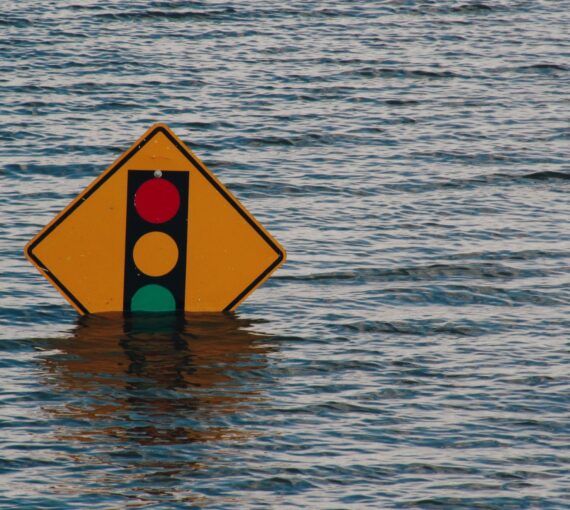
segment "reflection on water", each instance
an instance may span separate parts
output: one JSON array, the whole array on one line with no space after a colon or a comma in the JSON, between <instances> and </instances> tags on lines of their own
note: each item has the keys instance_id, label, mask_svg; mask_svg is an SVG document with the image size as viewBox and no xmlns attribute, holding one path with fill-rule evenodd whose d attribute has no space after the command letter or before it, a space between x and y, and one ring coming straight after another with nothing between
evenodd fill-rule
<instances>
[{"instance_id":1,"label":"reflection on water","mask_svg":"<svg viewBox=\"0 0 570 510\"><path fill-rule=\"evenodd\" d=\"M67 441L93 442L115 440L118 449L128 448L129 444L148 445L181 444L209 441L244 439L248 435L232 425L231 416L247 408L248 404L262 398L255 376L256 370L266 365L266 354L270 349L264 336L250 331L251 322L232 315L215 315L190 316L138 316L127 318L119 316L96 316L80 318L71 338L54 340L40 363L47 369L45 380L52 390L63 397L60 405L51 405L46 409L52 417L61 421L57 437Z\"/></svg>"}]
</instances>

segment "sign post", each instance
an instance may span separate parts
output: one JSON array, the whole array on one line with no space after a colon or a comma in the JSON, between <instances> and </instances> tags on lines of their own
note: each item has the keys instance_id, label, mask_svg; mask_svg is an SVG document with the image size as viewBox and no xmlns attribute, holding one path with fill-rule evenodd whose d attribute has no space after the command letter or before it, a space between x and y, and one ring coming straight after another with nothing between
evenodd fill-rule
<instances>
[{"instance_id":1,"label":"sign post","mask_svg":"<svg viewBox=\"0 0 570 510\"><path fill-rule=\"evenodd\" d=\"M285 250L165 124L153 126L124 154L103 173L29 242L25 249L26 256L81 314L123 311L128 312L214 312L234 310L249 294L263 283L285 260Z\"/></svg>"}]
</instances>

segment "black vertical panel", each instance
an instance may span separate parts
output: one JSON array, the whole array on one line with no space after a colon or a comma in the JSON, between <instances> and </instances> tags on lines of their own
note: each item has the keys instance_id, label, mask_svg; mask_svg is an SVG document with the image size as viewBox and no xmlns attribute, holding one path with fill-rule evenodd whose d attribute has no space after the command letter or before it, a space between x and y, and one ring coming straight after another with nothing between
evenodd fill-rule
<instances>
[{"instance_id":1,"label":"black vertical panel","mask_svg":"<svg viewBox=\"0 0 570 510\"><path fill-rule=\"evenodd\" d=\"M131 311L131 299L138 289L148 284L156 284L161 285L170 290L176 300L176 310L183 311L185 307L185 295L188 209L189 177L189 171L162 171L161 179L166 179L176 187L180 195L180 208L174 217L165 223L157 224L150 223L140 217L135 207L135 195L140 186L145 182L151 179L155 179L154 171L142 170L128 170L128 179L125 254L124 289L124 299L123 310L127 312ZM166 275L155 277L145 274L136 267L133 256L134 247L139 238L149 232L162 232L171 236L178 246L179 257L175 267ZM157 257L161 256L157 252Z\"/></svg>"}]
</instances>

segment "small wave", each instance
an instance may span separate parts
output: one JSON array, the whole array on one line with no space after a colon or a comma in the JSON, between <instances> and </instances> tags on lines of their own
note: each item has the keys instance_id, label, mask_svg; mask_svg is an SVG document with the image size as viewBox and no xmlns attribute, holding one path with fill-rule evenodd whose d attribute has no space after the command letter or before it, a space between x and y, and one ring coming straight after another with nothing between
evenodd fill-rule
<instances>
[{"instance_id":1,"label":"small wave","mask_svg":"<svg viewBox=\"0 0 570 510\"><path fill-rule=\"evenodd\" d=\"M472 15L483 14L483 15L500 11L504 11L509 8L505 5L501 5L495 2L491 3L477 2L462 2L458 6L456 2L437 2L417 2L416 5L403 5L403 2L399 3L393 2L398 4L397 12L401 13L409 13L422 16L431 14L448 15ZM434 22L438 23L440 20L435 19Z\"/></svg>"},{"instance_id":2,"label":"small wave","mask_svg":"<svg viewBox=\"0 0 570 510\"><path fill-rule=\"evenodd\" d=\"M537 64L526 66L522 66L515 69L517 70L527 72L535 72L546 73L562 71L569 71L570 67L564 65L556 64L550 64L546 63L544 64Z\"/></svg>"},{"instance_id":3,"label":"small wave","mask_svg":"<svg viewBox=\"0 0 570 510\"><path fill-rule=\"evenodd\" d=\"M304 133L304 134L287 137L285 136L277 136L255 137L249 138L239 137L234 140L237 145L264 146L294 146L299 147L316 146L331 145L341 143L357 143L362 141L362 137L351 134L339 133Z\"/></svg>"},{"instance_id":4,"label":"small wave","mask_svg":"<svg viewBox=\"0 0 570 510\"><path fill-rule=\"evenodd\" d=\"M184 8L193 5L195 6L200 4L192 0L152 0L146 4L153 8L159 9L166 8L170 9L174 9L182 7Z\"/></svg>"},{"instance_id":5,"label":"small wave","mask_svg":"<svg viewBox=\"0 0 570 510\"><path fill-rule=\"evenodd\" d=\"M474 164L479 164L512 161L516 161L516 157L503 153L496 152L492 153L476 152L478 153L471 153L455 150L435 150L437 151L421 152L417 152L416 156L420 158L432 161L457 161L468 162Z\"/></svg>"},{"instance_id":6,"label":"small wave","mask_svg":"<svg viewBox=\"0 0 570 510\"><path fill-rule=\"evenodd\" d=\"M228 184L232 191L247 196L257 195L264 196L317 196L321 197L326 195L328 196L346 194L348 190L333 186L303 184L305 185L296 185L288 183L272 181L263 181L265 182L244 183L237 182Z\"/></svg>"},{"instance_id":7,"label":"small wave","mask_svg":"<svg viewBox=\"0 0 570 510\"><path fill-rule=\"evenodd\" d=\"M359 14L355 14L353 9L347 10L336 9L326 8L315 10L299 10L293 13L293 14L311 18L327 18L349 16L354 16Z\"/></svg>"},{"instance_id":8,"label":"small wave","mask_svg":"<svg viewBox=\"0 0 570 510\"><path fill-rule=\"evenodd\" d=\"M7 307L5 306L0 308L0 325L13 328L17 326L23 330L31 326L38 329L52 325L56 325L60 327L62 322L67 318L76 318L71 310L67 309L63 310L61 306L53 304L37 304L28 309L24 309L16 307ZM9 340L17 340L17 338L3 337Z\"/></svg>"},{"instance_id":9,"label":"small wave","mask_svg":"<svg viewBox=\"0 0 570 510\"><path fill-rule=\"evenodd\" d=\"M414 69L406 69L386 67L380 67L380 68L368 66L355 70L345 71L339 74L344 76L348 75L365 77L366 78L375 78L379 77L392 78L414 78L443 79L465 77L449 70L437 71Z\"/></svg>"},{"instance_id":10,"label":"small wave","mask_svg":"<svg viewBox=\"0 0 570 510\"><path fill-rule=\"evenodd\" d=\"M539 74L548 75L559 75L562 73L566 73L570 71L570 67L562 64L548 63L539 63L539 64L512 66L504 66L490 67L485 70L485 74L490 77L496 77L502 75L510 75L514 74L518 75L523 74L535 75ZM500 79L504 79L502 76Z\"/></svg>"},{"instance_id":11,"label":"small wave","mask_svg":"<svg viewBox=\"0 0 570 510\"><path fill-rule=\"evenodd\" d=\"M180 122L179 126L190 131L201 131L214 129L231 128L237 128L236 124L227 121L221 120L217 120L209 122L203 121Z\"/></svg>"},{"instance_id":12,"label":"small wave","mask_svg":"<svg viewBox=\"0 0 570 510\"><path fill-rule=\"evenodd\" d=\"M336 283L344 281L350 281L361 280L367 282L381 281L385 282L404 281L428 281L450 279L504 279L527 278L547 275L549 271L538 269L519 269L495 263L454 264L456 265L442 264L435 264L424 266L408 267L392 269L388 268L360 268L344 271L340 271L294 276L274 276L274 279L294 281L309 281L317 283Z\"/></svg>"},{"instance_id":13,"label":"small wave","mask_svg":"<svg viewBox=\"0 0 570 510\"><path fill-rule=\"evenodd\" d=\"M317 404L313 404L292 408L282 408L279 412L297 414L326 415L331 413L338 414L352 413L365 414L375 414L376 410L375 407L367 406L344 402L334 401Z\"/></svg>"},{"instance_id":14,"label":"small wave","mask_svg":"<svg viewBox=\"0 0 570 510\"><path fill-rule=\"evenodd\" d=\"M497 3L472 2L462 3L458 5L449 5L453 2L440 2L428 7L426 11L437 14L463 15L483 14L483 15L500 11L504 11L509 8L505 5L501 5Z\"/></svg>"},{"instance_id":15,"label":"small wave","mask_svg":"<svg viewBox=\"0 0 570 510\"><path fill-rule=\"evenodd\" d=\"M96 175L98 167L96 165L82 164L58 165L43 165L20 163L18 164L8 164L0 168L0 175L2 174L11 177L24 177L28 178L34 175L46 175L60 177L77 178L92 175Z\"/></svg>"},{"instance_id":16,"label":"small wave","mask_svg":"<svg viewBox=\"0 0 570 510\"><path fill-rule=\"evenodd\" d=\"M391 321L378 321L366 320L340 325L340 327L351 332L366 333L393 333L401 335L426 336L437 334L446 334L450 335L472 337L487 334L491 331L497 332L506 326L506 322L502 321L500 325L495 323L491 323L487 321L484 325L481 323L467 319L447 322L443 320L433 319L425 319L423 320Z\"/></svg>"},{"instance_id":17,"label":"small wave","mask_svg":"<svg viewBox=\"0 0 570 510\"><path fill-rule=\"evenodd\" d=\"M427 473L434 474L439 474L454 475L472 473L477 473L477 469L466 466L457 466L436 464L414 463L409 464L401 464L397 467L404 472L411 474L423 474Z\"/></svg>"},{"instance_id":18,"label":"small wave","mask_svg":"<svg viewBox=\"0 0 570 510\"><path fill-rule=\"evenodd\" d=\"M507 250L499 250L501 251L483 252L471 252L454 254L447 256L451 260L480 259L487 260L522 260L526 261L530 260L555 258L556 259L560 258L565 259L568 255L567 251L561 250L560 251L528 250L513 251Z\"/></svg>"},{"instance_id":19,"label":"small wave","mask_svg":"<svg viewBox=\"0 0 570 510\"><path fill-rule=\"evenodd\" d=\"M217 10L187 10L183 11L173 10L152 10L125 12L109 12L93 14L94 18L113 20L129 20L152 19L179 20L190 20L211 19L236 13L236 8L226 7L228 8Z\"/></svg>"},{"instance_id":20,"label":"small wave","mask_svg":"<svg viewBox=\"0 0 570 510\"><path fill-rule=\"evenodd\" d=\"M553 386L560 383L560 379L553 377L545 375L527 375L523 376L508 377L504 381L509 384L513 384L525 386L533 386L531 387L540 386Z\"/></svg>"},{"instance_id":21,"label":"small wave","mask_svg":"<svg viewBox=\"0 0 570 510\"><path fill-rule=\"evenodd\" d=\"M541 180L559 179L566 180L570 180L570 172L566 173L567 172L547 171L538 171L522 176L523 179Z\"/></svg>"},{"instance_id":22,"label":"small wave","mask_svg":"<svg viewBox=\"0 0 570 510\"><path fill-rule=\"evenodd\" d=\"M437 150L426 152L417 152L415 156L428 161L447 162L456 161L465 162L471 164L483 165L487 164L496 165L497 163L508 164L522 163L527 165L550 164L560 165L566 162L562 157L556 154L546 153L535 156L526 154L522 152L476 152L472 153L458 150Z\"/></svg>"},{"instance_id":23,"label":"small wave","mask_svg":"<svg viewBox=\"0 0 570 510\"><path fill-rule=\"evenodd\" d=\"M420 101L416 100L395 99L387 99L389 100L385 100L385 103L389 105L398 106L415 105L420 104Z\"/></svg>"},{"instance_id":24,"label":"small wave","mask_svg":"<svg viewBox=\"0 0 570 510\"><path fill-rule=\"evenodd\" d=\"M487 12L497 10L493 6L483 3L468 3L463 5L449 7L449 12L458 13L476 13Z\"/></svg>"},{"instance_id":25,"label":"small wave","mask_svg":"<svg viewBox=\"0 0 570 510\"><path fill-rule=\"evenodd\" d=\"M346 9L340 8L335 8L305 9L300 3L300 7L293 6L293 7L282 5L277 9L265 6L258 8L254 8L247 12L251 15L257 17L290 17L306 19L325 19L345 17L358 18L374 17L374 14L368 13L366 9L359 9L357 5L351 8Z\"/></svg>"},{"instance_id":26,"label":"small wave","mask_svg":"<svg viewBox=\"0 0 570 510\"><path fill-rule=\"evenodd\" d=\"M486 418L487 422L501 426L513 431L522 431L529 433L539 430L546 432L563 433L561 434L567 433L567 425L566 421L555 421L550 419L540 418L522 418L507 416L495 416Z\"/></svg>"},{"instance_id":27,"label":"small wave","mask_svg":"<svg viewBox=\"0 0 570 510\"><path fill-rule=\"evenodd\" d=\"M14 17L8 18L0 17L0 26L14 27L19 28L30 26L32 23L31 19L20 17Z\"/></svg>"},{"instance_id":28,"label":"small wave","mask_svg":"<svg viewBox=\"0 0 570 510\"><path fill-rule=\"evenodd\" d=\"M409 193L428 193L436 190L447 189L469 189L484 186L503 186L512 185L530 180L538 181L555 179L566 180L570 180L570 172L544 171L540 171L522 175L516 175L505 173L497 173L476 175L469 178L464 178L441 180L435 180L411 179L399 182L385 184L383 187L388 190Z\"/></svg>"},{"instance_id":29,"label":"small wave","mask_svg":"<svg viewBox=\"0 0 570 510\"><path fill-rule=\"evenodd\" d=\"M412 179L400 182L390 183L384 185L385 190L398 191L408 193L427 193L438 190L445 189L467 189L495 183L501 179L495 176L477 176L466 179L456 179L436 181L436 180L425 181L425 180Z\"/></svg>"}]
</instances>

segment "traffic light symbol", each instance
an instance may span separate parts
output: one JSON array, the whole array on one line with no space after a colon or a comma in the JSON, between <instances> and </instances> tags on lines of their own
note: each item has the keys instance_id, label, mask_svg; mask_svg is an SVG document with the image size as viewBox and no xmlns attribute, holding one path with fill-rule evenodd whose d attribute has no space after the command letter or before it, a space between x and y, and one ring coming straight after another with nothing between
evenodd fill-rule
<instances>
[{"instance_id":1,"label":"traffic light symbol","mask_svg":"<svg viewBox=\"0 0 570 510\"><path fill-rule=\"evenodd\" d=\"M152 171L130 170L128 174L124 292L124 310L134 312L164 312L181 311L185 309L185 297L189 171Z\"/></svg>"}]
</instances>

